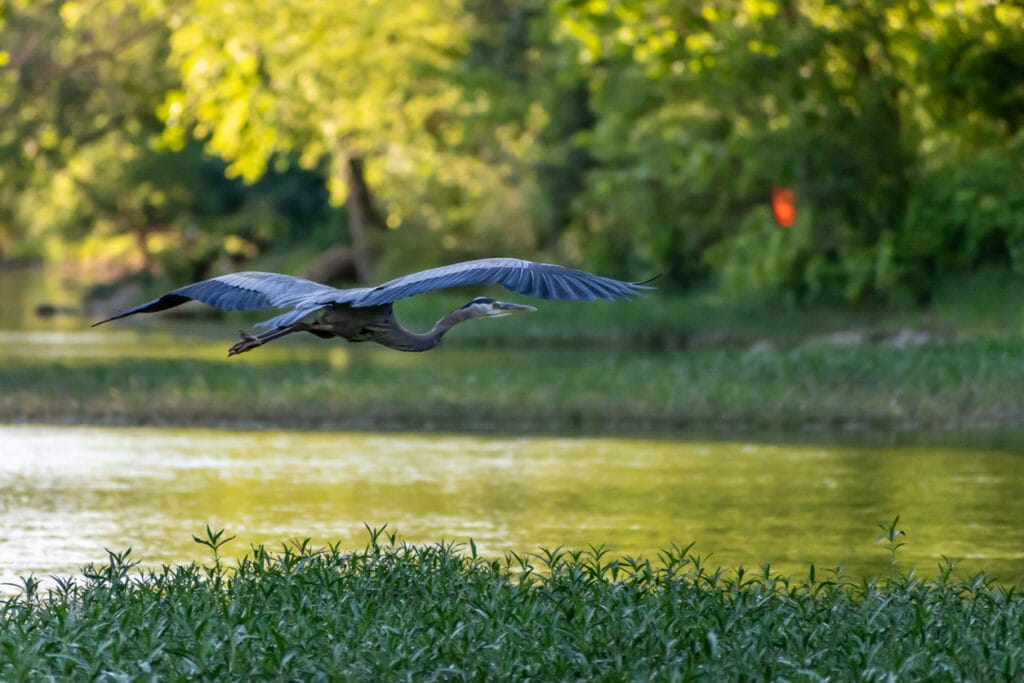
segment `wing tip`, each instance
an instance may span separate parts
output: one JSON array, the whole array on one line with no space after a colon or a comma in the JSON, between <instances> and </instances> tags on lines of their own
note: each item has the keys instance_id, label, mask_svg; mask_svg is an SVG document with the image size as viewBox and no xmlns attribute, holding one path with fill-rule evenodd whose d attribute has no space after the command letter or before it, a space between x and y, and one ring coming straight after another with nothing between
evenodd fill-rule
<instances>
[{"instance_id":1,"label":"wing tip","mask_svg":"<svg viewBox=\"0 0 1024 683\"><path fill-rule=\"evenodd\" d=\"M92 324L91 327L95 327L103 324L139 313L146 313L163 311L180 305L193 299L193 298L172 292L159 298L128 310L123 311L98 322Z\"/></svg>"},{"instance_id":2,"label":"wing tip","mask_svg":"<svg viewBox=\"0 0 1024 683\"><path fill-rule=\"evenodd\" d=\"M650 286L649 283L653 282L659 279L663 276L663 273L659 273L643 281L630 283L632 285L643 289L650 290L656 289L656 287Z\"/></svg>"},{"instance_id":3,"label":"wing tip","mask_svg":"<svg viewBox=\"0 0 1024 683\"><path fill-rule=\"evenodd\" d=\"M127 317L139 312L150 304L146 304L141 307L137 307L132 309L126 310L94 323L89 327L96 327L112 321Z\"/></svg>"}]
</instances>

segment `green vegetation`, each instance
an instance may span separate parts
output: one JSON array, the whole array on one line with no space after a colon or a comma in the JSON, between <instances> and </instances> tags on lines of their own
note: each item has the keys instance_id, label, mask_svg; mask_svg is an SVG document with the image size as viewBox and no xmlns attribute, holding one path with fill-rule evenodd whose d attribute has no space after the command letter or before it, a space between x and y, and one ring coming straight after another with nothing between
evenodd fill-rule
<instances>
[{"instance_id":1,"label":"green vegetation","mask_svg":"<svg viewBox=\"0 0 1024 683\"><path fill-rule=\"evenodd\" d=\"M488 559L449 543L411 547L384 530L372 530L367 548L351 553L334 546L315 550L305 541L274 552L258 546L232 567L219 560L219 549L229 540L221 530L194 540L212 549L213 561L136 572L130 551L109 554L109 564L85 567L83 578L61 580L45 592L35 578L24 579L21 593L0 604L0 676L6 679L116 680L139 677L241 680L288 678L364 680L433 679L566 680L810 679L1019 680L1024 674L1024 600L1013 590L991 585L983 576L960 581L947 565L933 582L897 571L898 532L895 520L881 540L893 554L893 571L887 579L853 582L840 573L811 570L803 580L777 575L766 566L757 571L714 569L687 548L666 548L655 561L610 557L602 551L543 550L533 555Z\"/></svg>"},{"instance_id":2,"label":"green vegetation","mask_svg":"<svg viewBox=\"0 0 1024 683\"><path fill-rule=\"evenodd\" d=\"M294 263L329 279L371 281L409 269L485 254L535 255L624 277L663 271L667 287L680 290L707 283L801 300L926 302L949 276L989 265L1021 269L1024 262L1023 91L1024 10L1012 3L832 2L825 0L711 0L695 5L668 0L398 0L339 4L289 0L256 0L246 3L150 0L2 0L0 9L0 257L88 258L112 275L139 269L181 281L236 268L255 257ZM769 203L775 186L796 191L796 221L789 230L775 229Z\"/></svg>"},{"instance_id":3,"label":"green vegetation","mask_svg":"<svg viewBox=\"0 0 1024 683\"><path fill-rule=\"evenodd\" d=\"M777 307L731 302L713 294L673 297L660 292L629 304L544 302L536 315L463 325L430 355L405 354L332 340L289 338L231 360L224 357L238 327L249 328L254 317L235 315L199 320L163 315L77 332L47 348L45 337L28 345L16 334L0 342L0 414L7 420L148 424L469 430L531 430L617 434L828 431L878 429L938 433L953 430L1012 429L1024 422L1024 336L1024 308L1019 277L996 272L948 283L928 310L872 307L847 312L828 307ZM398 316L413 328L426 329L439 316L467 300L467 294L451 293L399 305Z\"/></svg>"},{"instance_id":4,"label":"green vegetation","mask_svg":"<svg viewBox=\"0 0 1024 683\"><path fill-rule=\"evenodd\" d=\"M663 272L654 306L549 307L550 317L462 328L428 357L288 339L228 363L226 325L175 340L132 325L82 333L105 341L91 348L67 333L47 355L45 335L0 337L0 420L615 432L1016 429L1024 422L1024 306L1014 305L1024 260L1024 9L1012 3L795 0L464 0L361 2L169 0L0 0L0 261L74 261L107 281L129 276L155 288L255 266L337 282L375 282L407 270L488 254L556 260L632 281ZM209 534L213 566L185 565L138 576L126 552L43 595L31 578L0 618L0 678L468 678L864 678L1015 679L1024 677L1021 599L982 580L923 582L895 571L887 581L853 584L840 574L795 581L769 573L711 571L684 550L668 549L656 564L560 551L495 563L446 545L413 548L377 533L365 551L257 548L235 568L217 560L221 535ZM783 231L773 222L771 196L778 187L796 193L795 223ZM423 327L456 299L440 297L407 315Z\"/></svg>"},{"instance_id":5,"label":"green vegetation","mask_svg":"<svg viewBox=\"0 0 1024 683\"><path fill-rule=\"evenodd\" d=\"M605 352L589 354L573 350L480 350L411 360L372 350L281 352L262 362L183 358L17 362L0 368L0 412L9 420L343 428L568 430L601 433L744 431L866 428L934 431L1020 426L1024 413L1019 387L1024 379L1024 344L1019 339L970 341L906 348L879 346L808 346L789 350L712 348L686 352ZM205 355L222 354L219 345L202 347Z\"/></svg>"}]
</instances>

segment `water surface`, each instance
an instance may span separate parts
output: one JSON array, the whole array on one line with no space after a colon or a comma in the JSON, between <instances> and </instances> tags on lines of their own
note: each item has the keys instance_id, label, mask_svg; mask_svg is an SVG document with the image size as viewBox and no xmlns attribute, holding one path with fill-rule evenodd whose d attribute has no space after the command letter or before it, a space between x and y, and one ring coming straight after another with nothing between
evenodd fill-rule
<instances>
[{"instance_id":1,"label":"water surface","mask_svg":"<svg viewBox=\"0 0 1024 683\"><path fill-rule=\"evenodd\" d=\"M364 525L389 525L412 543L474 539L480 551L494 556L544 547L606 545L613 553L652 556L662 547L695 543L694 551L723 566L770 564L782 572L803 575L813 562L820 571L840 565L854 575L886 573L888 557L877 543L878 525L900 514L908 536L899 556L900 566L932 574L944 556L961 560L962 574L984 569L1005 581L1024 584L1024 456L1018 453L926 447L852 447L609 439L511 438L272 431L26 426L0 426L0 576L5 582L30 572L46 575L75 573L84 563L105 560L105 551L128 548L148 566L207 558L206 551L191 540L209 524L239 536L226 549L236 555L261 542L275 547L291 539L311 538L315 543L341 541L345 547L362 547L367 537Z\"/></svg>"}]
</instances>

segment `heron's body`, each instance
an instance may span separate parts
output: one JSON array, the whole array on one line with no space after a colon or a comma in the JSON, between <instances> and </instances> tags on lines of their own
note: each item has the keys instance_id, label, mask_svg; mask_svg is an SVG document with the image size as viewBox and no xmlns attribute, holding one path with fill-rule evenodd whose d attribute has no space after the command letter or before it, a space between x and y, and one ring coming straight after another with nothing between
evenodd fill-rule
<instances>
[{"instance_id":1,"label":"heron's body","mask_svg":"<svg viewBox=\"0 0 1024 683\"><path fill-rule=\"evenodd\" d=\"M458 321L453 321L439 330L437 325L431 330L422 334L411 331L401 326L395 318L391 304L364 308L356 308L346 304L339 304L326 307L319 312L314 320L308 323L298 322L284 328L293 331L306 331L322 338L339 337L351 342L375 342L393 349L403 351L427 351L440 343L442 335ZM250 349L242 347L248 339L259 340L257 336L245 338L236 344L231 355Z\"/></svg>"},{"instance_id":2,"label":"heron's body","mask_svg":"<svg viewBox=\"0 0 1024 683\"><path fill-rule=\"evenodd\" d=\"M97 325L134 314L162 311L194 299L225 310L255 310L267 308L287 308L291 310L256 325L268 330L255 336L242 332L242 338L229 349L229 356L244 352L293 332L308 332L323 338L340 337L353 342L371 341L399 351L424 351L435 347L452 327L467 320L480 317L496 317L518 312L535 311L533 307L477 298L444 316L426 333L417 333L404 328L394 317L392 305L395 301L418 294L454 286L474 284L500 284L513 291L541 298L562 300L627 299L649 288L642 284L625 282L555 265L505 258L493 258L455 264L404 276L374 288L338 289L299 278L274 273L254 272L233 273L179 288L157 299L101 321Z\"/></svg>"},{"instance_id":3,"label":"heron's body","mask_svg":"<svg viewBox=\"0 0 1024 683\"><path fill-rule=\"evenodd\" d=\"M317 315L314 322L317 331L329 336L340 337L353 342L374 341L382 336L386 336L390 330L398 325L393 313L392 305L356 308L346 304L336 304L324 308Z\"/></svg>"}]
</instances>

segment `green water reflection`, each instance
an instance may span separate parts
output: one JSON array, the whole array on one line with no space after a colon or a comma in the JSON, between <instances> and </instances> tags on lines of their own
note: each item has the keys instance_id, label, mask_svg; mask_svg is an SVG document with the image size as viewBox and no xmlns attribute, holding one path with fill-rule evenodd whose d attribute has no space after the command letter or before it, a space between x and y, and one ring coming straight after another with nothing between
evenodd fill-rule
<instances>
[{"instance_id":1,"label":"green water reflection","mask_svg":"<svg viewBox=\"0 0 1024 683\"><path fill-rule=\"evenodd\" d=\"M297 537L361 548L366 536L363 524L389 524L410 542L474 539L482 552L531 551L540 546L606 544L614 553L652 555L663 546L696 542L695 551L726 567L767 563L784 572L803 574L812 561L820 570L840 564L856 575L885 573L888 558L876 543L879 523L900 514L909 536L899 558L902 566L931 574L943 556L960 559L964 574L983 569L1010 583L1024 584L1024 457L1014 453L934 448L861 448L599 439L515 438L124 428L0 426L0 573L5 581L23 573L62 574L104 557L103 548L131 548L148 565L205 558L190 538L207 524L226 527L239 538L228 547L239 554L251 543L278 544Z\"/></svg>"},{"instance_id":2,"label":"green water reflection","mask_svg":"<svg viewBox=\"0 0 1024 683\"><path fill-rule=\"evenodd\" d=\"M31 268L11 269L0 267L0 300L4 301L0 309L0 330L25 329L72 329L81 326L77 316L63 315L43 318L36 315L37 308L44 306L53 306L76 310L79 306L82 285L77 284L54 268L44 269Z\"/></svg>"}]
</instances>

